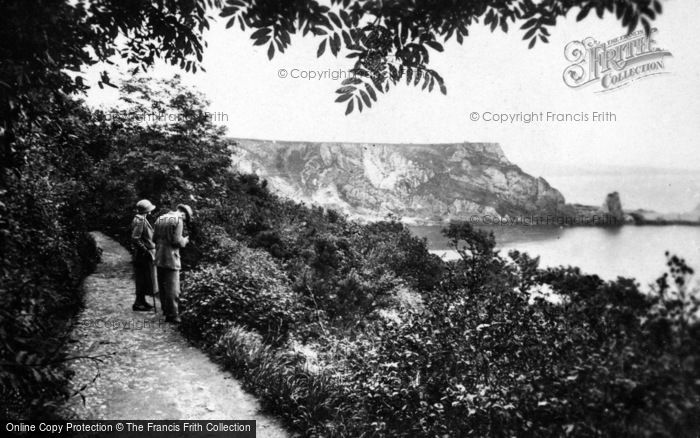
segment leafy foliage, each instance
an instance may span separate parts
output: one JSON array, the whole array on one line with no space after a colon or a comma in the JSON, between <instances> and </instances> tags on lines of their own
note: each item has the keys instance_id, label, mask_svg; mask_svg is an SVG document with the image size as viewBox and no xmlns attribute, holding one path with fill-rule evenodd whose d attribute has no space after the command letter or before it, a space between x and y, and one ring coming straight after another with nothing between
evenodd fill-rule
<instances>
[{"instance_id":1,"label":"leafy foliage","mask_svg":"<svg viewBox=\"0 0 700 438\"><path fill-rule=\"evenodd\" d=\"M132 210L123 206L134 204L133 199L148 198L163 210L185 201L199 207L203 203L197 194L206 193L212 200L223 191L214 179L223 173L230 164L231 160L227 146L223 139L224 129L213 125L206 110L208 103L201 95L184 87L179 76L168 80L150 81L138 76L123 83L121 98L127 105L124 109L105 114L99 113L87 115L103 124L102 130L110 136L110 143L103 146L92 180L95 197L92 204L98 210L91 214L94 226L116 234L123 232L125 223L129 221Z\"/></svg>"},{"instance_id":2,"label":"leafy foliage","mask_svg":"<svg viewBox=\"0 0 700 438\"><path fill-rule=\"evenodd\" d=\"M212 265L187 276L181 302L185 310L182 313L184 331L194 337L216 341L231 324L242 325L273 339L287 334L297 318L295 311L298 305L284 275L265 252L247 249L240 252L233 263L226 265Z\"/></svg>"},{"instance_id":3,"label":"leafy foliage","mask_svg":"<svg viewBox=\"0 0 700 438\"><path fill-rule=\"evenodd\" d=\"M692 436L698 428L698 333L692 300L678 300L693 293L683 289L693 271L679 258L669 256L670 282L660 278L658 296L641 294L633 281L624 278L610 283L581 273L577 268L538 269L536 260L515 252L512 263L496 254L489 236L464 224L454 223L444 232L466 249L462 261L448 266L446 275L434 291L424 294L425 308L401 314L400 319L378 319L360 331L327 333L313 345L323 355L319 370L310 370L308 362L286 348L271 349L259 339L255 342L235 327L217 343L233 368L266 403L308 436L568 436ZM553 302L534 297L533 291L549 285L563 299ZM475 265L486 273L473 276ZM265 381L278 382L271 387Z\"/></svg>"},{"instance_id":4,"label":"leafy foliage","mask_svg":"<svg viewBox=\"0 0 700 438\"><path fill-rule=\"evenodd\" d=\"M2 58L0 65L0 140L2 144L0 159L1 169L20 167L26 160L20 139L25 133L25 123L48 124L51 114L43 104L47 100L61 99L62 96L86 90L87 85L80 73L84 67L119 56L135 66L135 72L151 67L160 57L188 71L196 71L204 50L203 33L210 26L206 8L218 7L219 0L171 0L164 2L110 0L70 1L38 0L32 3L30 8L23 0L11 0L2 2L0 17L0 51ZM112 85L106 72L102 72L99 86ZM123 44L117 44L118 36L122 36Z\"/></svg>"},{"instance_id":5,"label":"leafy foliage","mask_svg":"<svg viewBox=\"0 0 700 438\"><path fill-rule=\"evenodd\" d=\"M630 33L640 24L649 32L650 23L663 8L658 0L550 0L538 2L531 0L485 0L462 2L350 0L332 0L329 5L314 0L293 2L280 2L269 0L226 0L219 16L227 20L227 28L238 24L242 30L252 29L253 45L268 46L267 54L270 59L277 53L283 53L291 45L292 37L298 31L304 36L309 34L320 40L317 52L318 57L329 52L335 57L345 48L348 58L355 59L352 77L345 80L337 91L337 102L346 104L346 113L371 107L381 93L385 93L405 80L407 85L431 91L436 87L445 95L447 90L444 80L437 71L429 68L431 53L442 52L444 44L454 37L460 45L468 35L470 26L482 23L493 32L497 29L505 32L518 23L531 50L538 41L546 43L559 17L566 17L573 9L580 9L576 20L583 20L592 10L601 18L606 14L614 15Z\"/></svg>"},{"instance_id":6,"label":"leafy foliage","mask_svg":"<svg viewBox=\"0 0 700 438\"><path fill-rule=\"evenodd\" d=\"M88 189L80 177L81 167L74 168L66 165L69 161L78 164L90 161L85 154L69 146L68 140L74 132L71 118L66 118L61 130L51 125L32 130L23 140L26 144L30 160L22 175L9 175L7 189L0 190L0 416L13 419L46 418L51 415L59 400L67 395L66 384L70 376L65 364L69 359L64 350L71 318L81 305L80 280L95 268L99 255L94 241L86 232L86 218L79 208L87 198ZM75 109L69 105L53 108L57 115Z\"/></svg>"},{"instance_id":7,"label":"leafy foliage","mask_svg":"<svg viewBox=\"0 0 700 438\"><path fill-rule=\"evenodd\" d=\"M219 344L222 350L223 361L237 375L243 379L245 387L258 395L262 400L264 408L279 412L284 420L296 429L303 430L307 436L316 436L317 430L325 432L330 428L337 428L347 430L343 420L350 412L351 405L344 398L344 393L330 373L312 373L305 367L303 357L296 353L284 351L276 351L262 341L260 336L234 324L221 338Z\"/></svg>"}]
</instances>

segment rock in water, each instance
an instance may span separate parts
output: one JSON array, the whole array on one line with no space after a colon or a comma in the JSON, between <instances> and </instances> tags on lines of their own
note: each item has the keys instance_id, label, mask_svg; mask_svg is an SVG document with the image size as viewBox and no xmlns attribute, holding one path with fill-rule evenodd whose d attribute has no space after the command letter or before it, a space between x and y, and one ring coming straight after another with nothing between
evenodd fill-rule
<instances>
[{"instance_id":1,"label":"rock in water","mask_svg":"<svg viewBox=\"0 0 700 438\"><path fill-rule=\"evenodd\" d=\"M455 219L465 220L474 215L510 216L529 215L543 216L561 214L565 206L564 197L545 180L529 175L508 160L498 144L488 143L421 144L329 143L275 141L240 139L232 139L235 169L245 173L255 173L268 181L271 188L279 194L300 201L335 209L353 217L371 220L382 219L389 215L397 216L412 222L440 222Z\"/></svg>"},{"instance_id":2,"label":"rock in water","mask_svg":"<svg viewBox=\"0 0 700 438\"><path fill-rule=\"evenodd\" d=\"M601 209L603 212L609 215L616 221L620 223L624 222L625 218L625 214L622 208L619 192L614 192L607 195L604 203Z\"/></svg>"}]
</instances>

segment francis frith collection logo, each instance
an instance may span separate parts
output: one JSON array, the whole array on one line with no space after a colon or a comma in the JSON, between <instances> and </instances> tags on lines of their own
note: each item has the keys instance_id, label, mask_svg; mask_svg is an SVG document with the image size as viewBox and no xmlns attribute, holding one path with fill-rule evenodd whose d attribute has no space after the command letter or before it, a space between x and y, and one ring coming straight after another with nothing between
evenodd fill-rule
<instances>
[{"instance_id":1,"label":"francis frith collection logo","mask_svg":"<svg viewBox=\"0 0 700 438\"><path fill-rule=\"evenodd\" d=\"M591 37L568 43L565 48L565 56L567 61L571 63L563 72L563 79L566 85L572 88L590 86L598 92L605 92L615 90L627 86L633 82L643 78L666 73L665 57L672 56L670 52L656 46L656 42L653 38L658 29L653 28L648 35L642 30L603 42L598 41Z\"/></svg>"}]
</instances>

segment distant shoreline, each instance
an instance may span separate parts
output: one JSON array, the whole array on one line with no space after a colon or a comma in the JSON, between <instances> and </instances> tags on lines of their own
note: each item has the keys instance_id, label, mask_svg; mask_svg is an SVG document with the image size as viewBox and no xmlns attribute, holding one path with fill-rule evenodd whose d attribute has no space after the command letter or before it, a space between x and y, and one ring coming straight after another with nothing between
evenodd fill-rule
<instances>
[{"instance_id":1,"label":"distant shoreline","mask_svg":"<svg viewBox=\"0 0 700 438\"><path fill-rule=\"evenodd\" d=\"M686 221L650 221L646 222L621 223L617 225L585 225L581 224L577 225L566 224L562 225L552 224L505 224L501 225L493 224L474 224L475 227L484 228L512 227L529 228L617 228L621 227L656 226L687 226L700 227L700 222ZM404 221L400 221L405 225L411 227L429 227L448 226L451 221L410 222ZM362 223L375 222L379 220L371 221L367 220ZM452 221L459 221L459 219L455 219Z\"/></svg>"},{"instance_id":2,"label":"distant shoreline","mask_svg":"<svg viewBox=\"0 0 700 438\"><path fill-rule=\"evenodd\" d=\"M502 216L479 213L457 217L449 217L445 219L425 219L413 217L400 218L400 221L409 226L444 226L455 221L464 221L476 226L510 226L556 228L592 227L599 228L616 228L624 226L700 226L700 213L697 213L697 219L691 219L687 216L695 217L695 212L681 214L675 213L664 214L649 210L638 209L633 211L617 210L617 214L608 213L597 207L579 204L567 204L564 212L537 214L526 214L515 216ZM370 218L364 216L364 221Z\"/></svg>"}]
</instances>

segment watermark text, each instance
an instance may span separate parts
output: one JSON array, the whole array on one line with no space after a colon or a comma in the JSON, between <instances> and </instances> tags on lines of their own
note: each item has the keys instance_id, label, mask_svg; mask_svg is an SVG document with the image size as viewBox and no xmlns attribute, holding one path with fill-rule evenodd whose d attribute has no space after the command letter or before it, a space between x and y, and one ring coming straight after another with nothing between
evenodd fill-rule
<instances>
[{"instance_id":1,"label":"watermark text","mask_svg":"<svg viewBox=\"0 0 700 438\"><path fill-rule=\"evenodd\" d=\"M488 111L474 111L469 114L469 119L474 122L482 121L490 123L507 124L565 123L610 123L619 121L616 112L606 111L576 112L556 112L548 111L510 112Z\"/></svg>"}]
</instances>

